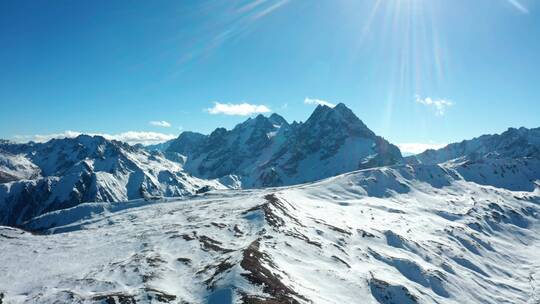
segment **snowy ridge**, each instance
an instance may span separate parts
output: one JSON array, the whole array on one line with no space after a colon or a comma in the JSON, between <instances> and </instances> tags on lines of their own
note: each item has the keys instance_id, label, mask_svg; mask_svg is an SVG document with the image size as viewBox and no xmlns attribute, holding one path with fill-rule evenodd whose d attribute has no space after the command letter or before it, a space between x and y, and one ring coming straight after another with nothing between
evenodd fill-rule
<instances>
[{"instance_id":1,"label":"snowy ridge","mask_svg":"<svg viewBox=\"0 0 540 304\"><path fill-rule=\"evenodd\" d=\"M523 127L518 129L514 128L510 128L501 134L489 135L485 135L469 140L465 140L459 143L454 143L437 150L428 150L420 154L406 158L410 162L415 162L435 164L461 158L473 161L485 158L494 159L505 159L528 158L540 159L540 128L528 129Z\"/></svg>"},{"instance_id":2,"label":"snowy ridge","mask_svg":"<svg viewBox=\"0 0 540 304\"><path fill-rule=\"evenodd\" d=\"M73 207L83 202L116 201L123 201L140 198L148 198L158 196L181 196L216 188L225 188L219 181L208 181L193 177L183 171L180 164L167 160L161 153L150 153L121 142L107 140L103 137L82 135L76 138L55 139L43 144L34 143L24 144L4 144L0 146L0 172L8 173L11 178L8 183L0 183L0 224L11 225L19 225L31 218L47 212Z\"/></svg>"},{"instance_id":3,"label":"snowy ridge","mask_svg":"<svg viewBox=\"0 0 540 304\"><path fill-rule=\"evenodd\" d=\"M501 181L489 178L483 186L461 174L462 164L444 165L403 165L357 171L310 184L265 190L213 191L185 200L165 199L149 206L137 201L118 209L110 203L102 203L101 211L95 204L86 204L44 215L27 224L27 228L39 229L45 235L34 235L15 228L0 228L0 251L7 253L0 267L0 289L8 303L52 303L56 302L85 303L355 303L532 303L538 302L539 236L540 189L536 186L530 191L515 191L490 185ZM537 184L540 175L530 176ZM19 265L28 265L21 272ZM501 179L513 179L509 174Z\"/></svg>"}]
</instances>

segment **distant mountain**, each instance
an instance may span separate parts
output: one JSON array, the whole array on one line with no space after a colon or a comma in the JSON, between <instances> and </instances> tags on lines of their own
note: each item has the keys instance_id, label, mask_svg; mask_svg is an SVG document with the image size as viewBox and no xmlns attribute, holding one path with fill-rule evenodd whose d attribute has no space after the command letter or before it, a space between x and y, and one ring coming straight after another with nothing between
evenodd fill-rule
<instances>
[{"instance_id":1,"label":"distant mountain","mask_svg":"<svg viewBox=\"0 0 540 304\"><path fill-rule=\"evenodd\" d=\"M156 144L150 145L145 146L141 144L137 144L136 146L144 149L150 152L154 151L158 151L162 152L168 149L170 145L171 141L171 140L168 141Z\"/></svg>"},{"instance_id":2,"label":"distant mountain","mask_svg":"<svg viewBox=\"0 0 540 304\"><path fill-rule=\"evenodd\" d=\"M518 129L514 128L510 128L501 134L489 135L485 135L469 140L465 140L459 143L454 143L437 150L428 150L422 153L407 158L408 162L417 162L425 164L436 164L454 160L462 160L475 161L483 159L514 159L523 158L540 159L540 128L528 129L523 127Z\"/></svg>"},{"instance_id":3,"label":"distant mountain","mask_svg":"<svg viewBox=\"0 0 540 304\"><path fill-rule=\"evenodd\" d=\"M72 207L83 202L106 201L120 201L157 196L181 196L191 194L213 188L224 188L218 181L208 181L193 177L183 171L181 165L166 159L161 153L151 153L118 141L111 141L99 136L80 135L76 138L54 139L46 143L17 144L5 142L0 145L0 224L17 225L31 218L46 212Z\"/></svg>"},{"instance_id":4,"label":"distant mountain","mask_svg":"<svg viewBox=\"0 0 540 304\"><path fill-rule=\"evenodd\" d=\"M439 164L445 168L452 168L465 179L480 184L487 185L519 191L531 191L539 186L540 168L540 128L531 129L523 128L511 128L501 134L489 135L484 135L473 139L451 144L437 150L428 150L420 154L404 158L408 164Z\"/></svg>"},{"instance_id":5,"label":"distant mountain","mask_svg":"<svg viewBox=\"0 0 540 304\"><path fill-rule=\"evenodd\" d=\"M395 164L403 160L399 149L371 131L354 113L343 104L339 104L333 108L322 105L318 106L306 122L289 124L284 118L276 114L266 117L262 115L249 119L230 130L219 128L208 135L184 131L176 140L172 140L166 152L175 152L186 156L185 170L202 178L218 178L230 175L239 175L243 188L289 185L312 181L360 169Z\"/></svg>"},{"instance_id":6,"label":"distant mountain","mask_svg":"<svg viewBox=\"0 0 540 304\"><path fill-rule=\"evenodd\" d=\"M282 117L276 114L266 117L262 115L249 119L230 130L218 128L209 135L187 132L161 146L149 147L135 146L97 136L82 135L76 138L54 139L48 142L19 144L4 140L0 141L0 225L16 226L44 213L73 207L85 202L116 202L142 198L183 196L223 188L256 188L299 184L318 180L361 169L402 164L437 165L467 181L517 191L532 191L539 187L540 165L540 129L512 128L501 134L483 136L404 158L398 148L373 132L345 105L340 104L335 107L318 106L305 123L289 123Z\"/></svg>"}]
</instances>

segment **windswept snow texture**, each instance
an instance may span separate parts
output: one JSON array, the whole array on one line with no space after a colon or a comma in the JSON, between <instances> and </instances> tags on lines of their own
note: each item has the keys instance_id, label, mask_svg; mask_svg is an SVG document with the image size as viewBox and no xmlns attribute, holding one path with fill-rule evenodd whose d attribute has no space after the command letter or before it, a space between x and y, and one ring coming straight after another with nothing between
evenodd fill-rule
<instances>
[{"instance_id":1,"label":"windswept snow texture","mask_svg":"<svg viewBox=\"0 0 540 304\"><path fill-rule=\"evenodd\" d=\"M230 130L218 128L208 136L192 132L184 132L175 140L170 141L165 155L169 156L169 153L178 153L187 157L185 161L185 170L201 178L219 178L230 175L238 175L243 188L253 188L299 184L313 181L360 169L396 164L403 160L398 148L373 132L349 109L343 104L339 104L333 108L326 106L318 106L306 122L289 124L284 118L276 114L266 117L262 115L249 119Z\"/></svg>"},{"instance_id":2,"label":"windswept snow texture","mask_svg":"<svg viewBox=\"0 0 540 304\"><path fill-rule=\"evenodd\" d=\"M46 214L32 220L24 228L41 232L37 235L14 228L0 227L0 291L6 303L337 303L537 303L540 275L540 221L540 190L520 191L479 184L462 175L459 167L417 164L363 170L304 185L263 190L213 191L186 200L166 199L150 204L142 200L122 204L92 203Z\"/></svg>"},{"instance_id":3,"label":"windswept snow texture","mask_svg":"<svg viewBox=\"0 0 540 304\"><path fill-rule=\"evenodd\" d=\"M99 136L82 135L76 138L55 139L45 143L36 143L22 144L4 143L0 144L0 225L20 225L31 218L51 211L73 207L83 202L104 201L123 201L140 198L148 198L156 196L184 196L215 188L225 188L217 181L208 181L193 177L183 171L180 164L167 159L159 152L153 153L116 141L111 141Z\"/></svg>"}]
</instances>

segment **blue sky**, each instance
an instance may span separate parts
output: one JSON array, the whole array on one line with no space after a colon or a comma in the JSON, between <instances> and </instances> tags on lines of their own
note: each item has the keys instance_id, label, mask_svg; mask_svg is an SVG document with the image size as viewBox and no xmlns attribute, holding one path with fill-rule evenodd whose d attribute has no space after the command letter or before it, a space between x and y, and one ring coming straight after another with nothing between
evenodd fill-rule
<instances>
[{"instance_id":1,"label":"blue sky","mask_svg":"<svg viewBox=\"0 0 540 304\"><path fill-rule=\"evenodd\" d=\"M220 126L230 128L247 118L250 113L271 111L279 113L289 120L305 121L318 102L345 103L372 129L392 142L432 145L453 142L487 133L499 133L510 127L540 127L540 2L531 0L312 0L242 1L61 1L1 1L0 9L0 137L15 140L44 139L57 135L83 133L104 134L125 140L151 142L178 135L183 129L207 133Z\"/></svg>"}]
</instances>

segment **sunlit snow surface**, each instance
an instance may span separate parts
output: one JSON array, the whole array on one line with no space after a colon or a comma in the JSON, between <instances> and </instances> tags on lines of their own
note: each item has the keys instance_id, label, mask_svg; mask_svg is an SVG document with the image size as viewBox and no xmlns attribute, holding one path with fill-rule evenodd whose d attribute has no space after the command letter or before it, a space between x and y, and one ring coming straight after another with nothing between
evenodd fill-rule
<instances>
[{"instance_id":1,"label":"sunlit snow surface","mask_svg":"<svg viewBox=\"0 0 540 304\"><path fill-rule=\"evenodd\" d=\"M540 231L539 222L540 192L535 181L530 181L533 189L525 191L512 191L512 179L506 184L497 179L497 188L469 177L463 178L464 171L433 165L417 165L372 169L350 173L315 183L284 188L244 191L216 191L186 199L167 199L151 202L141 200L124 203L91 203L44 215L28 223L25 228L41 232L34 234L13 228L0 227L0 288L4 303L378 303L538 303L540 287Z\"/></svg>"}]
</instances>

